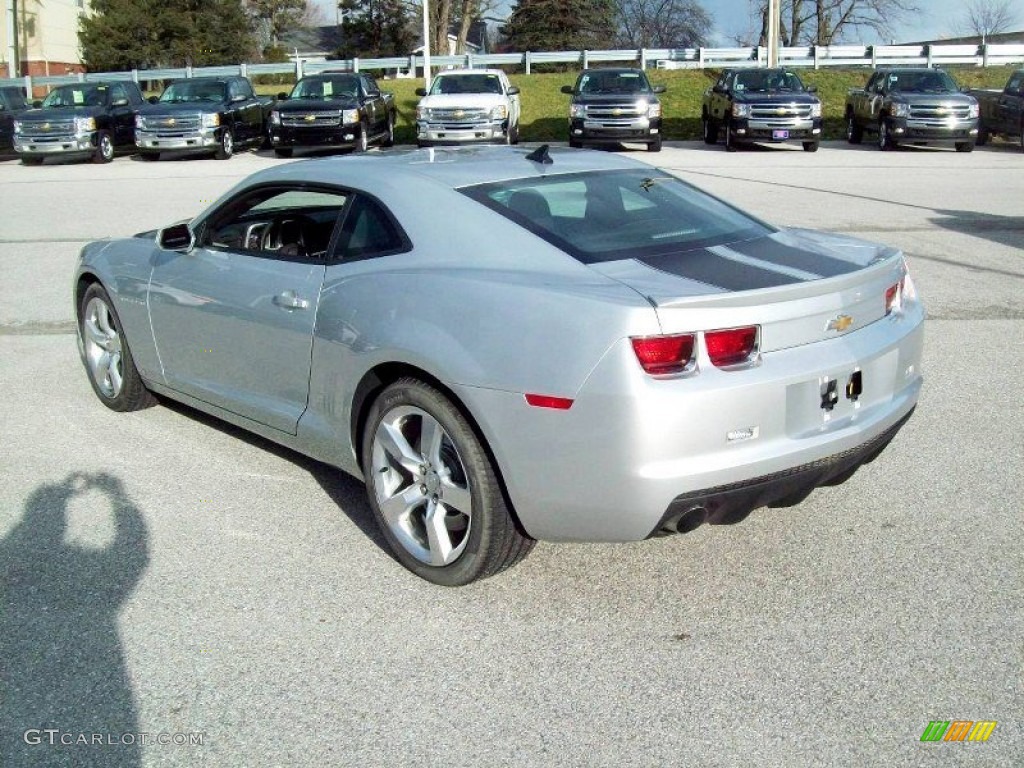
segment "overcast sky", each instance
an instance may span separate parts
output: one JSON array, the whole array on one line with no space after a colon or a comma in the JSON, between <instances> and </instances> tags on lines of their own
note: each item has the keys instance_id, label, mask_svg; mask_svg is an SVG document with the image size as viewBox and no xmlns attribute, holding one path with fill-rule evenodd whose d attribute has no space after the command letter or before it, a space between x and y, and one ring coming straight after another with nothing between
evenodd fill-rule
<instances>
[{"instance_id":1,"label":"overcast sky","mask_svg":"<svg viewBox=\"0 0 1024 768\"><path fill-rule=\"evenodd\" d=\"M924 9L920 12L909 16L894 28L892 37L898 42L909 42L951 36L954 32L955 22L963 16L965 0L918 0L918 4ZM713 16L718 45L733 46L733 36L745 33L754 26L750 14L751 0L703 0L703 5ZM334 23L336 0L313 0L323 11L324 23ZM880 39L868 29L865 39L856 41L850 40L845 42L860 42L867 44L891 41L887 39ZM498 9L493 15L503 17L508 14L511 2L499 0ZM1024 0L1018 0L1021 8L1015 29L1024 28Z\"/></svg>"}]
</instances>

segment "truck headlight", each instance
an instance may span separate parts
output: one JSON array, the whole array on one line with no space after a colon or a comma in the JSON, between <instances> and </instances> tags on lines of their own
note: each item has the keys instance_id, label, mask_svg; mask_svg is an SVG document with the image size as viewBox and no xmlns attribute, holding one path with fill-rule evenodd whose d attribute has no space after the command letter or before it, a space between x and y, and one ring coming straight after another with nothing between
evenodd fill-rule
<instances>
[{"instance_id":1,"label":"truck headlight","mask_svg":"<svg viewBox=\"0 0 1024 768\"><path fill-rule=\"evenodd\" d=\"M143 116L140 114L136 114L134 122L136 128L140 129L144 128Z\"/></svg>"},{"instance_id":2,"label":"truck headlight","mask_svg":"<svg viewBox=\"0 0 1024 768\"><path fill-rule=\"evenodd\" d=\"M751 110L751 105L737 103L732 105L732 116L738 118L746 118L750 116Z\"/></svg>"},{"instance_id":3,"label":"truck headlight","mask_svg":"<svg viewBox=\"0 0 1024 768\"><path fill-rule=\"evenodd\" d=\"M894 117L905 117L909 116L910 108L909 104L905 103L893 102L895 103L890 104L890 114Z\"/></svg>"},{"instance_id":4,"label":"truck headlight","mask_svg":"<svg viewBox=\"0 0 1024 768\"><path fill-rule=\"evenodd\" d=\"M272 125L281 125L281 119L279 111L271 111L269 118L269 123Z\"/></svg>"},{"instance_id":5,"label":"truck headlight","mask_svg":"<svg viewBox=\"0 0 1024 768\"><path fill-rule=\"evenodd\" d=\"M342 111L342 124L354 124L360 122L359 111L356 109L347 109Z\"/></svg>"},{"instance_id":6,"label":"truck headlight","mask_svg":"<svg viewBox=\"0 0 1024 768\"><path fill-rule=\"evenodd\" d=\"M96 130L96 121L94 117L76 117L74 123L75 134L85 134Z\"/></svg>"},{"instance_id":7,"label":"truck headlight","mask_svg":"<svg viewBox=\"0 0 1024 768\"><path fill-rule=\"evenodd\" d=\"M494 107L491 111L491 120L503 120L507 118L508 114L508 109L506 105L499 105Z\"/></svg>"},{"instance_id":8,"label":"truck headlight","mask_svg":"<svg viewBox=\"0 0 1024 768\"><path fill-rule=\"evenodd\" d=\"M820 102L811 104L811 118L818 118L822 117L822 104Z\"/></svg>"},{"instance_id":9,"label":"truck headlight","mask_svg":"<svg viewBox=\"0 0 1024 768\"><path fill-rule=\"evenodd\" d=\"M421 106L416 106L416 120L425 120L429 118L429 109Z\"/></svg>"},{"instance_id":10,"label":"truck headlight","mask_svg":"<svg viewBox=\"0 0 1024 768\"><path fill-rule=\"evenodd\" d=\"M662 110L660 102L649 103L645 101L639 101L637 104L638 111L642 111L646 108L646 114L648 118L661 118Z\"/></svg>"},{"instance_id":11,"label":"truck headlight","mask_svg":"<svg viewBox=\"0 0 1024 768\"><path fill-rule=\"evenodd\" d=\"M570 118L584 118L586 113L585 105L576 104L572 104L570 107Z\"/></svg>"},{"instance_id":12,"label":"truck headlight","mask_svg":"<svg viewBox=\"0 0 1024 768\"><path fill-rule=\"evenodd\" d=\"M975 103L970 105L969 106L969 118L973 119L975 118L979 118L980 114L979 104Z\"/></svg>"},{"instance_id":13,"label":"truck headlight","mask_svg":"<svg viewBox=\"0 0 1024 768\"><path fill-rule=\"evenodd\" d=\"M22 122L19 120L15 120L13 123L13 130L15 134L22 134Z\"/></svg>"},{"instance_id":14,"label":"truck headlight","mask_svg":"<svg viewBox=\"0 0 1024 768\"><path fill-rule=\"evenodd\" d=\"M220 126L220 115L217 113L203 113L201 124L203 128L214 128Z\"/></svg>"}]
</instances>

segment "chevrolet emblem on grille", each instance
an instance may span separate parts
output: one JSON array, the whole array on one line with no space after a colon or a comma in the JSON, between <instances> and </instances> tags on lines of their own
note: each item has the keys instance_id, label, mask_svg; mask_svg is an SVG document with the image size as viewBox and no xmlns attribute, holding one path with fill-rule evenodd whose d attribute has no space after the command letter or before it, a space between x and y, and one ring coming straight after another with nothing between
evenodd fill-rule
<instances>
[{"instance_id":1,"label":"chevrolet emblem on grille","mask_svg":"<svg viewBox=\"0 0 1024 768\"><path fill-rule=\"evenodd\" d=\"M313 114L308 114L303 118L307 122L313 122L316 120L316 116Z\"/></svg>"},{"instance_id":2,"label":"chevrolet emblem on grille","mask_svg":"<svg viewBox=\"0 0 1024 768\"><path fill-rule=\"evenodd\" d=\"M787 113L787 109L783 107L780 107L775 110L777 115L784 115Z\"/></svg>"},{"instance_id":3,"label":"chevrolet emblem on grille","mask_svg":"<svg viewBox=\"0 0 1024 768\"><path fill-rule=\"evenodd\" d=\"M826 330L833 330L837 332L842 332L849 328L853 323L853 318L848 315L842 314L829 321Z\"/></svg>"},{"instance_id":4,"label":"chevrolet emblem on grille","mask_svg":"<svg viewBox=\"0 0 1024 768\"><path fill-rule=\"evenodd\" d=\"M47 123L42 124L41 129L44 131L48 131L51 129L51 125L48 121Z\"/></svg>"},{"instance_id":5,"label":"chevrolet emblem on grille","mask_svg":"<svg viewBox=\"0 0 1024 768\"><path fill-rule=\"evenodd\" d=\"M616 107L612 109L612 114L615 116L619 116L623 113L623 109L618 107Z\"/></svg>"},{"instance_id":6,"label":"chevrolet emblem on grille","mask_svg":"<svg viewBox=\"0 0 1024 768\"><path fill-rule=\"evenodd\" d=\"M465 116L465 111L460 109L458 109L453 112L453 117L457 119Z\"/></svg>"},{"instance_id":7,"label":"chevrolet emblem on grille","mask_svg":"<svg viewBox=\"0 0 1024 768\"><path fill-rule=\"evenodd\" d=\"M170 118L165 121L165 125L169 127L173 127L176 123L176 121L174 118Z\"/></svg>"}]
</instances>

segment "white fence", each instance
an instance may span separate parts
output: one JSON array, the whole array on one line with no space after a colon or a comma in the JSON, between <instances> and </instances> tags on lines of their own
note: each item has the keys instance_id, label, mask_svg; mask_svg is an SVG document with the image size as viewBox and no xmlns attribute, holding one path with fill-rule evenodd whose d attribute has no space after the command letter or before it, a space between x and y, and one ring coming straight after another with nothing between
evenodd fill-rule
<instances>
[{"instance_id":1,"label":"white fence","mask_svg":"<svg viewBox=\"0 0 1024 768\"><path fill-rule=\"evenodd\" d=\"M469 54L454 56L431 56L433 67L463 67L512 66L523 68L528 75L537 64L574 64L584 68L601 63L614 63L664 69L697 69L731 67L767 67L767 49L762 47L744 48L634 49L600 51L536 52L496 54ZM782 65L792 67L872 67L894 65L942 66L947 65L999 66L1024 63L1024 45L936 45L917 46L820 46L779 48L779 60ZM0 79L0 85L23 85L30 94L34 86L50 86L82 81L113 80L153 81L204 76L242 75L247 76L284 74L295 78L325 70L397 72L415 72L423 67L422 56L267 64L243 64L227 66L194 68L190 67L105 73L94 73Z\"/></svg>"}]
</instances>

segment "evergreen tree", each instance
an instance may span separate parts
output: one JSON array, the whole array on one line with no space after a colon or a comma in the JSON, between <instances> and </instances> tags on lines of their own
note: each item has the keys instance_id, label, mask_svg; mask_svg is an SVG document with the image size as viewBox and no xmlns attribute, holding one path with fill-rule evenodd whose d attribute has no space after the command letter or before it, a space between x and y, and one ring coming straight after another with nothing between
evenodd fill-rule
<instances>
[{"instance_id":1,"label":"evergreen tree","mask_svg":"<svg viewBox=\"0 0 1024 768\"><path fill-rule=\"evenodd\" d=\"M200 66L237 63L250 58L255 50L249 21L239 0L92 0L92 14L83 16L80 21L79 38L84 65L91 71L119 71L167 66Z\"/></svg>"},{"instance_id":2,"label":"evergreen tree","mask_svg":"<svg viewBox=\"0 0 1024 768\"><path fill-rule=\"evenodd\" d=\"M338 5L344 12L342 24L342 45L337 54L343 58L364 57L387 57L408 55L415 46L417 35L415 25L407 3L402 0L341 0Z\"/></svg>"},{"instance_id":3,"label":"evergreen tree","mask_svg":"<svg viewBox=\"0 0 1024 768\"><path fill-rule=\"evenodd\" d=\"M518 0L512 8L512 13L503 31L512 49L520 51L552 51L594 49L609 49L613 47L617 36L616 7L614 0Z\"/></svg>"}]
</instances>

